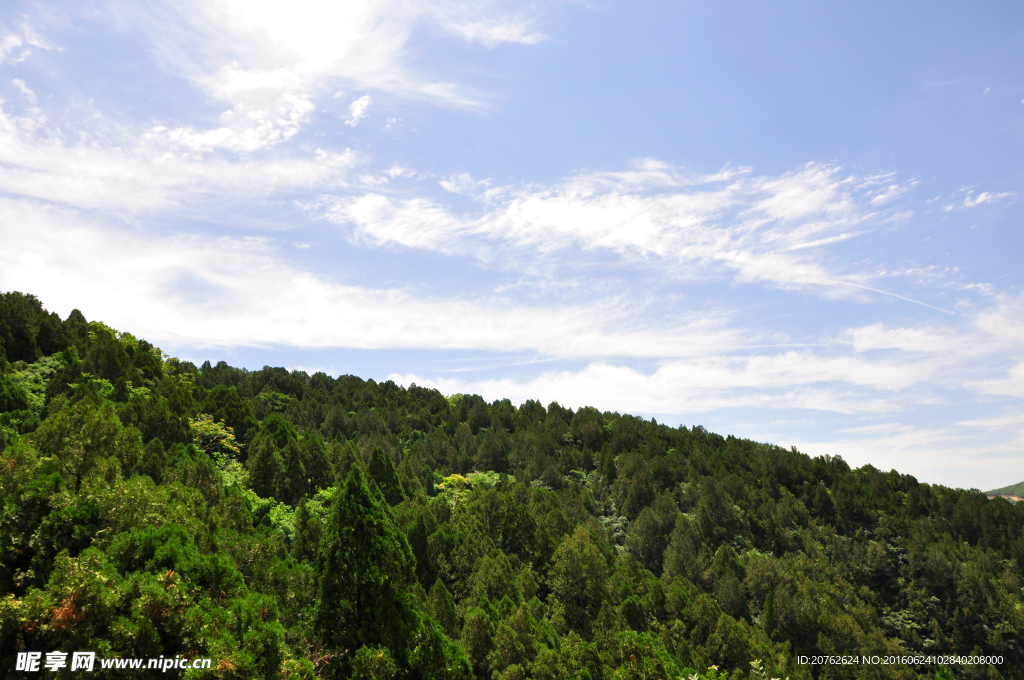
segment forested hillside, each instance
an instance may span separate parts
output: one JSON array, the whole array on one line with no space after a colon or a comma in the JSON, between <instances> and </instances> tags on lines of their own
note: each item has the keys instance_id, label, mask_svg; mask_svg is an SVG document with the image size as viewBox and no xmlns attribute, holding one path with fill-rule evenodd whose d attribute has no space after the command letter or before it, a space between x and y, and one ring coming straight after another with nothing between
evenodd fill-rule
<instances>
[{"instance_id":1,"label":"forested hillside","mask_svg":"<svg viewBox=\"0 0 1024 680\"><path fill-rule=\"evenodd\" d=\"M207 362L200 367L164 355L149 343L73 312L63 321L30 295L0 295L0 678L37 676L13 670L16 651L90 650L107 657L210 657L214 668L181 677L266 678L617 678L1022 678L1024 506L867 467L853 470L841 460L614 413L441 394L429 389L271 368L249 371ZM1001 655L1003 664L800 665L798 655ZM173 677L176 672L102 670L95 677Z\"/></svg>"},{"instance_id":2,"label":"forested hillside","mask_svg":"<svg viewBox=\"0 0 1024 680\"><path fill-rule=\"evenodd\" d=\"M1015 484L997 489L991 490L985 493L989 495L999 495L1003 494L1010 495L1024 496L1024 482L1020 482Z\"/></svg>"}]
</instances>

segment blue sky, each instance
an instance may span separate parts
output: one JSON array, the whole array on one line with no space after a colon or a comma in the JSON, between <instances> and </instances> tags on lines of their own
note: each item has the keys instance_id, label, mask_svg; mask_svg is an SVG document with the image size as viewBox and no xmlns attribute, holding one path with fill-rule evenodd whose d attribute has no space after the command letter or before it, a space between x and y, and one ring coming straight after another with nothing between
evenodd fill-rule
<instances>
[{"instance_id":1,"label":"blue sky","mask_svg":"<svg viewBox=\"0 0 1024 680\"><path fill-rule=\"evenodd\" d=\"M639 414L904 472L929 482L988 489L1024 480L1024 229L1024 7L1016 3L893 3L429 2L263 3L250 1L45 3L13 1L0 12L0 288L33 292L62 316L72 309L149 339L176 356L258 368L265 364L423 385L521 402L528 398Z\"/></svg>"}]
</instances>

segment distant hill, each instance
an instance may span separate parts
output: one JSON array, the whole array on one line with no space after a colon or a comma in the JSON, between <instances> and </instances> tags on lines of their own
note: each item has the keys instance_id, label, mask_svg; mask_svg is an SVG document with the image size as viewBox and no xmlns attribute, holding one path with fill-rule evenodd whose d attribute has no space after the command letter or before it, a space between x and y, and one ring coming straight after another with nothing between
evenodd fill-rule
<instances>
[{"instance_id":1,"label":"distant hill","mask_svg":"<svg viewBox=\"0 0 1024 680\"><path fill-rule=\"evenodd\" d=\"M985 492L986 495L1012 495L1024 497L1024 481L1023 481L1016 484Z\"/></svg>"}]
</instances>

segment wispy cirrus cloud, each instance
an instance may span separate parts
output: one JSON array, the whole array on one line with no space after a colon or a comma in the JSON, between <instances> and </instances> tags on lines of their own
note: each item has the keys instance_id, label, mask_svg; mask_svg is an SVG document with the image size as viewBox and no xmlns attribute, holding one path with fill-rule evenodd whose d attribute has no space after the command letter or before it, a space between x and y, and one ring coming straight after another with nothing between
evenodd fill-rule
<instances>
[{"instance_id":1,"label":"wispy cirrus cloud","mask_svg":"<svg viewBox=\"0 0 1024 680\"><path fill-rule=\"evenodd\" d=\"M969 380L965 383L968 388L984 394L1015 397L1024 397L1024 360L1009 369L1005 378L982 380Z\"/></svg>"},{"instance_id":2,"label":"wispy cirrus cloud","mask_svg":"<svg viewBox=\"0 0 1024 680\"><path fill-rule=\"evenodd\" d=\"M127 30L145 32L166 70L185 78L212 98L230 104L216 127L168 126L161 130L170 141L197 150L251 151L274 146L292 138L309 121L317 100L343 85L456 107L482 107L485 95L452 80L417 68L407 51L411 36L420 27L435 27L457 39L493 47L504 43L535 44L545 36L534 28L537 12L524 6L523 13L510 10L507 3L394 0L373 3L368 0L329 4L308 0L298 0L287 4L217 0L210 2L158 3L143 6L110 3L110 12L117 12L116 24ZM348 120L353 125L360 120L370 99L359 99Z\"/></svg>"},{"instance_id":3,"label":"wispy cirrus cloud","mask_svg":"<svg viewBox=\"0 0 1024 680\"><path fill-rule=\"evenodd\" d=\"M93 300L92 314L157 341L210 347L259 346L456 349L536 353L548 357L572 358L609 353L624 356L699 356L707 345L730 346L736 341L735 333L718 320L697 315L660 329L644 325L626 301L609 300L581 305L523 303L506 297L485 295L460 299L424 297L402 288L375 288L327 279L288 262L281 252L281 243L263 238L206 238L193 234L154 235L105 226L67 209L58 209L23 200L0 199L0 238L7 246L0 258L0 288L23 287L40 295L48 304L67 313L83 299Z\"/></svg>"},{"instance_id":4,"label":"wispy cirrus cloud","mask_svg":"<svg viewBox=\"0 0 1024 680\"><path fill-rule=\"evenodd\" d=\"M281 147L308 125L319 101L340 84L453 106L480 106L481 99L458 84L418 70L406 51L416 26L436 25L454 38L494 45L506 42L530 44L539 35L525 30L533 21L506 14L506 5L453 2L350 2L331 5L302 0L285 6L270 3L218 0L214 2L133 4L108 2L76 10L108 21L120 30L144 35L167 73L191 83L208 102L227 103L227 109L207 125L171 120L112 126L99 110L57 126L48 121L47 111L35 108L19 116L9 109L0 112L0 184L5 190L73 204L116 209L119 199L128 209L169 207L179 200L172 187L205 193L221 185L248 186L259 192L270 186L303 186L306 190L338 185L339 169L352 165L350 153L332 149L296 155L290 148L270 158L244 156ZM24 22L16 32L0 26L0 63L26 60L34 49L57 49ZM352 102L346 122L353 127L365 118L372 99L368 94ZM17 77L13 84L35 104L35 94L29 82Z\"/></svg>"},{"instance_id":5,"label":"wispy cirrus cloud","mask_svg":"<svg viewBox=\"0 0 1024 680\"><path fill-rule=\"evenodd\" d=\"M11 30L0 20L0 64L21 62L31 55L33 49L51 50L60 49L46 41L27 21L21 21L16 30Z\"/></svg>"},{"instance_id":6,"label":"wispy cirrus cloud","mask_svg":"<svg viewBox=\"0 0 1024 680\"><path fill-rule=\"evenodd\" d=\"M1017 191L995 192L983 191L976 194L975 187L965 186L954 192L952 198L954 202L942 207L945 212L975 207L980 205L996 203L1007 199L1011 199L1017 195Z\"/></svg>"},{"instance_id":7,"label":"wispy cirrus cloud","mask_svg":"<svg viewBox=\"0 0 1024 680\"><path fill-rule=\"evenodd\" d=\"M972 207L980 204L993 202L1001 199L1015 196L1016 192L1002 192L998 193L982 192L975 196L968 196L964 198L963 206L967 207Z\"/></svg>"},{"instance_id":8,"label":"wispy cirrus cloud","mask_svg":"<svg viewBox=\"0 0 1024 680\"><path fill-rule=\"evenodd\" d=\"M170 148L156 135L130 137L121 145L101 146L88 141L72 140L49 127L37 111L25 116L12 115L0 108L0 186L5 192L84 209L96 209L118 213L134 213L175 208L209 198L240 200L288 189L339 186L358 161L358 156L352 151L332 152L319 149L304 157L262 159L257 162L223 158L198 158Z\"/></svg>"},{"instance_id":9,"label":"wispy cirrus cloud","mask_svg":"<svg viewBox=\"0 0 1024 680\"><path fill-rule=\"evenodd\" d=\"M63 112L37 107L33 84L20 77L11 81L34 106L21 112L0 100L0 187L7 192L79 207L133 212L174 208L208 199L232 201L289 190L326 191L347 185L359 156L344 148L297 149L289 144L310 122L319 101L342 85L454 106L479 106L480 100L457 84L417 70L406 50L413 31L424 25L439 27L455 39L493 44L535 42L526 28L533 20L506 13L507 5L454 2L351 2L328 6L304 0L285 7L271 3L218 0L214 2L134 4L113 1L75 10L124 31L144 36L166 73L193 85L203 106L228 104L216 118L200 125L173 119L112 123L101 110L87 109L68 119ZM29 58L32 49L58 49L25 24L15 33L0 25L0 62ZM343 122L352 128L365 119L373 98L368 93L353 101Z\"/></svg>"},{"instance_id":10,"label":"wispy cirrus cloud","mask_svg":"<svg viewBox=\"0 0 1024 680\"><path fill-rule=\"evenodd\" d=\"M646 265L656 264L685 279L727 272L739 281L760 282L790 289L819 289L832 296L873 289L871 272L837 272L822 261L823 247L856 237L879 226L905 220L910 214L878 209L875 199L897 194L890 177L866 178L846 175L837 167L815 163L777 177L757 176L748 168L701 176L660 162L645 159L626 172L582 174L550 187L498 187L463 174L440 182L445 191L476 197L479 208L461 214L437 200L421 197L409 198L373 193L344 196L325 196L312 209L335 223L351 227L357 240L376 245L397 245L455 255L471 254L486 260L499 250L507 263L510 248L544 256L576 249L585 252L607 251Z\"/></svg>"},{"instance_id":11,"label":"wispy cirrus cloud","mask_svg":"<svg viewBox=\"0 0 1024 680\"><path fill-rule=\"evenodd\" d=\"M362 120L368 116L368 109L373 100L369 95L365 95L352 102L349 108L349 117L345 122L346 125L354 127Z\"/></svg>"}]
</instances>

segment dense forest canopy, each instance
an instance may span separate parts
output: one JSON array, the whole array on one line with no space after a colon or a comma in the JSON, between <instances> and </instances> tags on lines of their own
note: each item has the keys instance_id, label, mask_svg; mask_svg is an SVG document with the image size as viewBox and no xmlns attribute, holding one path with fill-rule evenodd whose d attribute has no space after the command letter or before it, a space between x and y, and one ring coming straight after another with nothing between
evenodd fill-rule
<instances>
[{"instance_id":1,"label":"dense forest canopy","mask_svg":"<svg viewBox=\"0 0 1024 680\"><path fill-rule=\"evenodd\" d=\"M212 670L175 671L187 677L262 678L590 678L1022 678L1024 505L972 491L935 486L868 466L854 470L840 460L620 414L530 401L520 405L392 383L265 367L258 371L178 361L141 339L73 312L63 320L30 295L5 293L0 305L0 678L29 677L13 669L17 651L92 650L105 657L210 657ZM1002 656L1002 664L943 663L822 665L797 662L817 655L898 656ZM154 671L97 670L97 677L168 677Z\"/></svg>"}]
</instances>

